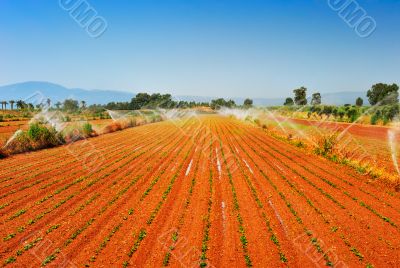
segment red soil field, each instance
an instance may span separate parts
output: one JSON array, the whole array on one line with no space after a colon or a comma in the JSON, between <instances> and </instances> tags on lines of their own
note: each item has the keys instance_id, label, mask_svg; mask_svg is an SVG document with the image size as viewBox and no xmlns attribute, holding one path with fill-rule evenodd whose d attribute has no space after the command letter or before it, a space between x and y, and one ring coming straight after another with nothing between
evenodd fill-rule
<instances>
[{"instance_id":1,"label":"red soil field","mask_svg":"<svg viewBox=\"0 0 400 268\"><path fill-rule=\"evenodd\" d=\"M214 115L163 122L132 128L64 146L10 157L0 161L0 264L9 267L158 267L162 266L179 267L321 267L325 266L344 267L400 267L400 195L345 166L340 166L274 138L261 129L234 119Z\"/></svg>"},{"instance_id":2,"label":"red soil field","mask_svg":"<svg viewBox=\"0 0 400 268\"><path fill-rule=\"evenodd\" d=\"M268 117L268 122L277 122L284 123L279 127L274 128L279 132L284 135L290 134L297 138L307 141L314 141L320 134L336 132L339 136L338 141L339 150L343 153L349 155L348 158L352 160L364 160L374 167L382 168L390 173L398 174L397 170L394 164L392 153L392 146L397 155L396 158L400 153L400 128L395 126L391 127L381 126L367 125L352 123L335 122L288 118L278 116L274 117ZM392 144L389 141L389 131L394 133ZM397 158L397 165L400 166L400 162Z\"/></svg>"},{"instance_id":3,"label":"red soil field","mask_svg":"<svg viewBox=\"0 0 400 268\"><path fill-rule=\"evenodd\" d=\"M307 126L314 126L321 127L341 132L341 131L345 131L351 134L361 136L367 138L372 138L382 140L387 140L388 136L388 130L393 129L393 127L378 126L372 125L364 125L355 123L335 122L324 121L324 122L313 120L290 118L287 119L282 117L277 117L278 120L283 121L288 121L293 123L300 124Z\"/></svg>"}]
</instances>

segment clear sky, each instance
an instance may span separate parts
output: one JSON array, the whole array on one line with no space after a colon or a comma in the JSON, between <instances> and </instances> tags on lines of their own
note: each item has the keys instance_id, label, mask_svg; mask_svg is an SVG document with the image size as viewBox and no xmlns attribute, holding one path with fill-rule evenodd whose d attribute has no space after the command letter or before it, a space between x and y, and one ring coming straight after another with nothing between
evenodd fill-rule
<instances>
[{"instance_id":1,"label":"clear sky","mask_svg":"<svg viewBox=\"0 0 400 268\"><path fill-rule=\"evenodd\" d=\"M328 0L114 0L87 0L108 23L107 31L98 38L92 38L60 6L58 0L0 0L0 85L26 81L48 81L71 87L125 90L130 91L169 92L175 95L184 95L244 97L280 97L289 95L294 88L305 85L310 92L365 91L374 83L381 82L391 83L400 81L400 0L370 0L357 2L377 23L376 31L367 38L361 38L328 6Z\"/></svg>"}]
</instances>

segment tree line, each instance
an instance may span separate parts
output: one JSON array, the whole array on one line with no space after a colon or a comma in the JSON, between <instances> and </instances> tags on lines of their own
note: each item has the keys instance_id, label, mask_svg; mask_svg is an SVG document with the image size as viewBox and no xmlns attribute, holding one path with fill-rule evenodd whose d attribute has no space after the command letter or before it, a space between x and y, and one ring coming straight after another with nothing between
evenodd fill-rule
<instances>
[{"instance_id":1,"label":"tree line","mask_svg":"<svg viewBox=\"0 0 400 268\"><path fill-rule=\"evenodd\" d=\"M399 86L395 83L391 85L382 83L379 83L374 85L368 90L366 95L369 101L370 105L374 106L376 105L380 106L387 105L393 105L399 103ZM307 87L302 87L293 90L294 98L290 97L286 98L284 105L287 106L297 105L298 106L304 106L308 104L307 93ZM311 99L311 105L321 105L322 101L321 93L317 92L312 94ZM359 96L355 101L355 106L363 107L363 99Z\"/></svg>"},{"instance_id":2,"label":"tree line","mask_svg":"<svg viewBox=\"0 0 400 268\"><path fill-rule=\"evenodd\" d=\"M373 107L363 107L364 103L361 97L356 98L354 105L346 104L343 106L338 106L322 105L322 98L320 92L313 93L311 97L310 105L304 110L308 112L309 119L314 114L318 115L322 117L324 115L328 117L332 116L341 120L345 117L351 122L355 121L364 113L371 115L371 124L376 124L380 119L385 124L392 120L399 115L400 110L399 105L399 86L396 84L389 84L379 83L374 85L368 90L366 95L370 104ZM294 98L286 98L284 105L287 106L295 106L299 107L308 105L307 92L307 88L301 86L300 88L293 90Z\"/></svg>"},{"instance_id":3,"label":"tree line","mask_svg":"<svg viewBox=\"0 0 400 268\"><path fill-rule=\"evenodd\" d=\"M229 107L227 108L240 107L232 99L226 100L222 98L214 99L209 102L202 102L175 100L174 101L171 94L164 94L156 93L152 94L144 93L139 93L129 101L125 102L111 102L105 105L94 104L89 106L88 107L86 101L80 101L72 99L67 99L62 102L56 102L53 106L50 99L48 99L43 103L35 105L31 103L27 103L21 100L17 101L1 101L2 109L3 110L7 109L7 105L11 104L11 110L14 110L14 105L15 103L18 110L27 110L42 109L45 105L49 108L73 112L86 109L97 111L104 110L129 110L152 109L161 108L161 109L184 108L209 107L214 110L218 110L222 107ZM253 100L249 99L246 99L241 107L250 108L253 104Z\"/></svg>"}]
</instances>

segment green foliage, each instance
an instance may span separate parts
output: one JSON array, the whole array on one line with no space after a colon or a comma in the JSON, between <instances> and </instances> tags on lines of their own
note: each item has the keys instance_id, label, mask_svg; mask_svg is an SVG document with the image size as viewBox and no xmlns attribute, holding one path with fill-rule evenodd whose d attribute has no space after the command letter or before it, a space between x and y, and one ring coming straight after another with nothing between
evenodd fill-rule
<instances>
[{"instance_id":1,"label":"green foliage","mask_svg":"<svg viewBox=\"0 0 400 268\"><path fill-rule=\"evenodd\" d=\"M4 236L3 241L7 241L15 237L16 234L14 233L10 233L12 234L8 234L5 238Z\"/></svg>"},{"instance_id":2,"label":"green foliage","mask_svg":"<svg viewBox=\"0 0 400 268\"><path fill-rule=\"evenodd\" d=\"M312 105L320 105L322 101L321 94L317 92L317 93L312 94L311 106Z\"/></svg>"},{"instance_id":3,"label":"green foliage","mask_svg":"<svg viewBox=\"0 0 400 268\"><path fill-rule=\"evenodd\" d=\"M22 209L18 211L14 214L8 218L8 220L12 220L18 217L26 212L26 210L24 209Z\"/></svg>"},{"instance_id":4,"label":"green foliage","mask_svg":"<svg viewBox=\"0 0 400 268\"><path fill-rule=\"evenodd\" d=\"M46 231L46 234L48 234L57 229L61 226L61 224L57 224L52 226Z\"/></svg>"},{"instance_id":5,"label":"green foliage","mask_svg":"<svg viewBox=\"0 0 400 268\"><path fill-rule=\"evenodd\" d=\"M94 132L91 124L90 123L86 123L82 126L82 130L84 137L90 137L93 133Z\"/></svg>"},{"instance_id":6,"label":"green foliage","mask_svg":"<svg viewBox=\"0 0 400 268\"><path fill-rule=\"evenodd\" d=\"M317 140L317 144L315 149L315 153L319 155L326 156L328 156L332 154L338 142L337 140L337 136L335 134L333 135L325 135L321 137Z\"/></svg>"},{"instance_id":7,"label":"green foliage","mask_svg":"<svg viewBox=\"0 0 400 268\"><path fill-rule=\"evenodd\" d=\"M63 109L67 111L74 112L78 110L79 108L79 104L77 100L70 99L66 99L63 104Z\"/></svg>"},{"instance_id":8,"label":"green foliage","mask_svg":"<svg viewBox=\"0 0 400 268\"><path fill-rule=\"evenodd\" d=\"M182 101L173 101L171 94L165 94L155 93L151 95L147 93L139 93L129 102L111 102L104 106L98 105L93 105L88 108L91 110L95 110L99 111L103 108L110 110L131 110L150 109L163 108L161 109L182 108L191 108L201 106L209 106L209 103L201 103Z\"/></svg>"},{"instance_id":9,"label":"green foliage","mask_svg":"<svg viewBox=\"0 0 400 268\"><path fill-rule=\"evenodd\" d=\"M42 263L42 266L45 266L51 262L56 259L56 255L52 254L53 255L50 255L47 257L45 259Z\"/></svg>"},{"instance_id":10,"label":"green foliage","mask_svg":"<svg viewBox=\"0 0 400 268\"><path fill-rule=\"evenodd\" d=\"M52 147L60 144L60 140L59 142L57 132L53 127L48 127L42 124L38 123L32 123L27 131L27 135L33 145L34 148L37 149Z\"/></svg>"},{"instance_id":11,"label":"green foliage","mask_svg":"<svg viewBox=\"0 0 400 268\"><path fill-rule=\"evenodd\" d=\"M306 105L307 103L307 95L306 97L307 88L303 87L293 90L293 92L295 95L294 101L296 105Z\"/></svg>"},{"instance_id":12,"label":"green foliage","mask_svg":"<svg viewBox=\"0 0 400 268\"><path fill-rule=\"evenodd\" d=\"M363 99L360 97L359 96L356 100L356 103L355 103L357 107L359 107L363 106Z\"/></svg>"},{"instance_id":13,"label":"green foliage","mask_svg":"<svg viewBox=\"0 0 400 268\"><path fill-rule=\"evenodd\" d=\"M359 115L359 111L356 107L352 107L347 110L346 114L350 122L354 122L358 119Z\"/></svg>"},{"instance_id":14,"label":"green foliage","mask_svg":"<svg viewBox=\"0 0 400 268\"><path fill-rule=\"evenodd\" d=\"M214 110L218 110L222 107L226 107L231 108L236 106L235 102L232 100L230 100L226 101L225 99L221 98L217 99L215 99L211 101L210 107Z\"/></svg>"},{"instance_id":15,"label":"green foliage","mask_svg":"<svg viewBox=\"0 0 400 268\"><path fill-rule=\"evenodd\" d=\"M398 102L399 93L398 92L399 88L397 84L388 85L388 84L379 83L374 85L373 85L371 89L367 91L367 96L371 105L388 105L397 104Z\"/></svg>"},{"instance_id":16,"label":"green foliage","mask_svg":"<svg viewBox=\"0 0 400 268\"><path fill-rule=\"evenodd\" d=\"M287 97L284 103L285 106L290 106L294 105L294 102L292 98L288 97L288 99Z\"/></svg>"},{"instance_id":17,"label":"green foliage","mask_svg":"<svg viewBox=\"0 0 400 268\"><path fill-rule=\"evenodd\" d=\"M244 107L251 107L253 104L253 100L248 98L244 100L244 105L243 103Z\"/></svg>"},{"instance_id":18,"label":"green foliage","mask_svg":"<svg viewBox=\"0 0 400 268\"><path fill-rule=\"evenodd\" d=\"M400 111L399 109L399 105L395 104L397 105L390 105L378 107L375 108L373 113L371 117L370 123L373 125L378 124L376 123L380 120L385 124L389 123L391 121L397 116L398 116Z\"/></svg>"},{"instance_id":19,"label":"green foliage","mask_svg":"<svg viewBox=\"0 0 400 268\"><path fill-rule=\"evenodd\" d=\"M131 256L136 252L140 245L142 241L147 235L147 233L145 229L141 229L140 233L139 233L138 237L133 246L128 254L129 257L133 257Z\"/></svg>"},{"instance_id":20,"label":"green foliage","mask_svg":"<svg viewBox=\"0 0 400 268\"><path fill-rule=\"evenodd\" d=\"M8 264L12 263L16 261L16 258L12 256L13 257L8 257L10 258L6 259L4 263L7 264Z\"/></svg>"}]
</instances>

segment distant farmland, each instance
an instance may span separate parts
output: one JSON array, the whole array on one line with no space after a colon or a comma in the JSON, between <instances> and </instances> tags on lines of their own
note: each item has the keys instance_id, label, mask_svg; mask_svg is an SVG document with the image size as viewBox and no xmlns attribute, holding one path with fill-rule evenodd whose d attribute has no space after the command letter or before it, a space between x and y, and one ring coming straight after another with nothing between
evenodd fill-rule
<instances>
[{"instance_id":1,"label":"distant farmland","mask_svg":"<svg viewBox=\"0 0 400 268\"><path fill-rule=\"evenodd\" d=\"M370 184L368 178L347 167L339 165L301 150L268 135L261 129L234 119L213 115L186 119L167 121L129 129L59 147L26 154L15 155L0 161L0 260L2 265L13 267L128 267L158 267L162 266L181 267L279 267L283 266L298 267L330 266L341 267L400 267L400 194L387 191L378 184Z\"/></svg>"}]
</instances>

